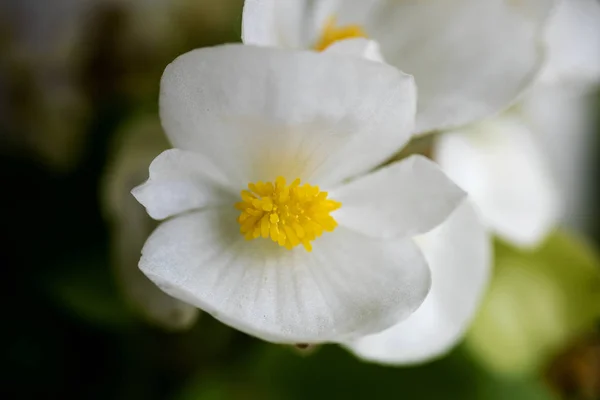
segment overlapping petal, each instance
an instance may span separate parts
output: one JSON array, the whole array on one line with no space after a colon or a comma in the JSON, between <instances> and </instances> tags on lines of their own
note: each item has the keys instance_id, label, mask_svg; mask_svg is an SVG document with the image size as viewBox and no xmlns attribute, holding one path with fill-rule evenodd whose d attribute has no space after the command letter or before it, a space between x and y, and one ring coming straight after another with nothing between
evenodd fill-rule
<instances>
[{"instance_id":1,"label":"overlapping petal","mask_svg":"<svg viewBox=\"0 0 600 400\"><path fill-rule=\"evenodd\" d=\"M149 179L143 184L133 189L132 193L139 202L146 207L148 214L155 219L162 219L191 210L213 205L220 205L227 201L232 204L236 201L236 196L239 188L231 187L226 177L207 160L201 154L177 149L171 149L163 152L151 163L149 170Z\"/></svg>"},{"instance_id":2,"label":"overlapping petal","mask_svg":"<svg viewBox=\"0 0 600 400\"><path fill-rule=\"evenodd\" d=\"M329 53L342 54L361 57L372 61L383 62L383 57L380 50L379 44L375 41L362 38L358 38L356 39L349 39L336 42L329 46L324 51L324 53L329 54Z\"/></svg>"},{"instance_id":3,"label":"overlapping petal","mask_svg":"<svg viewBox=\"0 0 600 400\"><path fill-rule=\"evenodd\" d=\"M305 1L258 0L245 0L244 5L242 27L242 35L244 43L250 44L279 47L302 48L304 43L304 29L303 24L305 21L303 18L307 5Z\"/></svg>"},{"instance_id":4,"label":"overlapping petal","mask_svg":"<svg viewBox=\"0 0 600 400\"><path fill-rule=\"evenodd\" d=\"M434 157L451 179L466 191L481 211L483 219L498 235L513 243L524 246L534 246L542 240L558 220L560 208L559 198L550 172L534 135L519 117L507 114L472 126L467 129L448 132L438 138L435 145Z\"/></svg>"},{"instance_id":5,"label":"overlapping petal","mask_svg":"<svg viewBox=\"0 0 600 400\"><path fill-rule=\"evenodd\" d=\"M491 266L491 247L489 237L470 202L464 201L444 223L430 232L418 238L418 243L430 266L432 283L431 289L426 299L419 309L407 319L389 329L374 335L370 335L349 343L348 347L360 357L372 361L389 364L409 364L423 362L446 353L459 341L473 317L489 279Z\"/></svg>"},{"instance_id":6,"label":"overlapping petal","mask_svg":"<svg viewBox=\"0 0 600 400\"><path fill-rule=\"evenodd\" d=\"M244 42L269 46L287 46L309 48L314 46L326 22L333 17L337 25L357 24L362 27L369 39L379 42L385 61L414 76L419 88L417 131L421 132L464 125L499 111L509 105L533 80L542 65L541 43L544 24L555 6L556 0L524 0L520 1L490 0L425 1L363 0L295 1L293 12L270 0L246 1L244 12ZM293 36L295 40L285 40L286 36Z\"/></svg>"},{"instance_id":7,"label":"overlapping petal","mask_svg":"<svg viewBox=\"0 0 600 400\"><path fill-rule=\"evenodd\" d=\"M238 231L235 216L228 208L212 208L179 216L162 223L151 236L144 247L140 264L141 270L163 290L172 296L207 311L220 320L238 329L268 341L287 343L311 343L348 340L353 337L380 331L407 317L421 304L430 286L429 271L419 248L410 240L384 241L367 237L342 228L320 238L311 254L299 248L289 251L268 241L245 241Z\"/></svg>"},{"instance_id":8,"label":"overlapping petal","mask_svg":"<svg viewBox=\"0 0 600 400\"><path fill-rule=\"evenodd\" d=\"M327 187L355 175L370 170L400 148L409 138L413 128L416 103L414 81L391 66L351 57L331 54L326 57L314 52L285 50L238 45L226 45L196 50L181 56L168 66L162 78L160 103L161 119L166 132L175 147L200 153L224 174L233 185L242 188L249 182L274 179L280 174L291 181L297 178Z\"/></svg>"},{"instance_id":9,"label":"overlapping petal","mask_svg":"<svg viewBox=\"0 0 600 400\"><path fill-rule=\"evenodd\" d=\"M332 191L331 196L342 203L342 208L334 213L339 225L376 237L408 237L427 232L437 226L447 218L461 202L466 194L444 174L436 164L421 156L413 156L378 170Z\"/></svg>"}]
</instances>

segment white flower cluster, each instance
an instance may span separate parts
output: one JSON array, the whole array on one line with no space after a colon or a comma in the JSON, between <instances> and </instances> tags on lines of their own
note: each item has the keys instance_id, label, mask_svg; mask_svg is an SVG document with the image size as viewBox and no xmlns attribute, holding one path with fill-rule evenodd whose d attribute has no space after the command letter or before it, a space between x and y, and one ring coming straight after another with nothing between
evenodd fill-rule
<instances>
[{"instance_id":1,"label":"white flower cluster","mask_svg":"<svg viewBox=\"0 0 600 400\"><path fill-rule=\"evenodd\" d=\"M149 180L132 193L154 219L164 220L145 243L139 265L145 275L170 296L199 308L232 327L270 342L296 344L339 343L366 360L395 364L422 362L445 353L456 344L472 319L492 269L489 229L520 244L539 242L558 217L556 196L530 133L511 106L546 75L549 80L563 72L549 66L549 26L558 12L557 0L454 0L450 1L392 0L245 0L241 43L194 50L177 58L166 68L161 83L159 117L173 149L165 151L150 164ZM413 136L437 131L433 158L443 167L420 155L385 165ZM569 61L552 62L571 69Z\"/></svg>"}]
</instances>

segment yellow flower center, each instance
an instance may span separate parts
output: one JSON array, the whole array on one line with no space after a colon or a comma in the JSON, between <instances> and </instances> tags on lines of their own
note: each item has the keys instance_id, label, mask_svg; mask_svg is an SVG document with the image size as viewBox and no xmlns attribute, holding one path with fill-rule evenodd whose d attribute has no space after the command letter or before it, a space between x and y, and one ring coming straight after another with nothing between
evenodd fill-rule
<instances>
[{"instance_id":1,"label":"yellow flower center","mask_svg":"<svg viewBox=\"0 0 600 400\"><path fill-rule=\"evenodd\" d=\"M284 177L278 177L274 182L265 182L248 183L248 190L241 191L242 201L235 204L236 209L241 211L238 221L240 225L240 232L245 235L246 240L252 240L260 237L267 238L290 250L301 243L309 253L313 248L310 242L319 237L324 231L331 232L336 228L337 224L335 220L329 213L341 207L341 203L327 198L328 193L320 191L319 187L306 184L300 186L300 179L296 179L288 186Z\"/></svg>"},{"instance_id":2,"label":"yellow flower center","mask_svg":"<svg viewBox=\"0 0 600 400\"><path fill-rule=\"evenodd\" d=\"M335 42L346 39L355 38L365 38L367 37L363 29L359 25L353 24L342 26L336 26L336 18L332 15L328 20L324 26L320 37L314 47L315 50L322 51Z\"/></svg>"}]
</instances>

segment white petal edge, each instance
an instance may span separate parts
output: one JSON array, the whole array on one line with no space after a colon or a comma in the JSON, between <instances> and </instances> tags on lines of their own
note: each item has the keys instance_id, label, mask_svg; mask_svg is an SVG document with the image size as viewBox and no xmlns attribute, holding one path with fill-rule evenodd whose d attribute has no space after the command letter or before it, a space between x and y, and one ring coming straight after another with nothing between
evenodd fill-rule
<instances>
[{"instance_id":1,"label":"white petal edge","mask_svg":"<svg viewBox=\"0 0 600 400\"><path fill-rule=\"evenodd\" d=\"M464 189L480 210L484 222L502 238L520 247L534 247L542 241L559 220L561 203L554 181L539 143L523 119L511 114L506 114L461 130L452 131L442 134L436 139L434 147L434 158L451 179Z\"/></svg>"},{"instance_id":2,"label":"white petal edge","mask_svg":"<svg viewBox=\"0 0 600 400\"><path fill-rule=\"evenodd\" d=\"M166 68L161 83L160 110L163 127L175 147L200 153L242 190L250 181L271 181L280 175L290 180L298 178L327 188L345 179L370 170L401 148L412 135L416 106L416 90L413 79L391 66L354 57L331 54L325 55L310 51L295 51L243 45L225 45L196 50L180 56Z\"/></svg>"},{"instance_id":3,"label":"white petal edge","mask_svg":"<svg viewBox=\"0 0 600 400\"><path fill-rule=\"evenodd\" d=\"M498 113L512 104L519 95L532 84L544 63L543 46L544 28L558 0L472 0L440 1L356 0L311 2L304 0L295 0L304 5L294 18L296 22L300 20L305 30L301 31L293 24L264 24L261 28L280 31L294 30L295 34L304 37L299 41L307 49L321 33L324 20L333 16L338 26L356 24L362 27L370 40L378 41L384 59L401 70L414 76L419 88L418 110L416 131L420 133L458 127ZM286 13L266 5L261 12L270 15L273 19L286 18ZM274 45L274 43L262 40L262 44Z\"/></svg>"},{"instance_id":4,"label":"white petal edge","mask_svg":"<svg viewBox=\"0 0 600 400\"><path fill-rule=\"evenodd\" d=\"M131 309L143 316L147 321L164 329L175 331L187 329L194 324L200 314L198 309L169 296L156 287L138 268L141 250L147 238L156 226L156 222L149 217L145 210L130 193L132 188L147 176L148 165L156 155L169 146L160 125L157 115L139 117L127 123L116 135L116 142L112 148L114 152L103 178L102 191L103 204L110 231L110 249L111 263L120 293Z\"/></svg>"},{"instance_id":5,"label":"white petal edge","mask_svg":"<svg viewBox=\"0 0 600 400\"><path fill-rule=\"evenodd\" d=\"M351 55L378 62L384 62L384 60L380 50L379 44L375 41L362 38L355 39L348 39L335 42L326 48L322 53L329 54L327 53Z\"/></svg>"},{"instance_id":6,"label":"white petal edge","mask_svg":"<svg viewBox=\"0 0 600 400\"><path fill-rule=\"evenodd\" d=\"M473 318L483 295L488 285L492 264L490 237L480 221L476 211L470 202L464 201L444 223L430 232L419 237L417 241L430 266L432 277L432 286L427 298L418 310L407 319L389 329L377 334L363 337L346 345L360 358L378 363L400 365L422 363L444 355L460 341Z\"/></svg>"},{"instance_id":7,"label":"white petal edge","mask_svg":"<svg viewBox=\"0 0 600 400\"><path fill-rule=\"evenodd\" d=\"M444 221L465 198L466 193L450 180L434 162L422 156L414 155L385 167L333 190L329 193L331 198L342 203L342 207L332 215L340 225L370 236L386 238L399 237L409 237L429 231Z\"/></svg>"},{"instance_id":8,"label":"white petal edge","mask_svg":"<svg viewBox=\"0 0 600 400\"><path fill-rule=\"evenodd\" d=\"M162 291L139 270L138 265L141 249L149 234L150 219L142 209L138 211L146 221L126 219L122 223L113 227L112 238L111 255L113 260L112 264L117 278L117 283L126 302L149 322L168 330L176 331L188 329L195 323L200 314L198 309L168 295ZM138 203L137 208L142 208Z\"/></svg>"},{"instance_id":9,"label":"white petal edge","mask_svg":"<svg viewBox=\"0 0 600 400\"><path fill-rule=\"evenodd\" d=\"M159 220L188 211L208 206L212 206L236 202L236 196L235 189L231 188L225 177L208 161L201 154L175 149L171 149L163 152L152 161L149 170L149 178L146 182L132 190L133 196L144 206L151 217Z\"/></svg>"},{"instance_id":10,"label":"white petal edge","mask_svg":"<svg viewBox=\"0 0 600 400\"><path fill-rule=\"evenodd\" d=\"M428 291L430 283L428 267L418 247L410 240L383 241L369 238L340 228L315 240L311 254L300 248L289 251L263 239L245 241L239 233L234 213L227 209L208 209L175 217L161 224L148 240L142 252L140 269L164 291L172 296L202 309L228 325L264 340L281 343L315 343L340 341L380 331L409 316L423 301Z\"/></svg>"}]
</instances>

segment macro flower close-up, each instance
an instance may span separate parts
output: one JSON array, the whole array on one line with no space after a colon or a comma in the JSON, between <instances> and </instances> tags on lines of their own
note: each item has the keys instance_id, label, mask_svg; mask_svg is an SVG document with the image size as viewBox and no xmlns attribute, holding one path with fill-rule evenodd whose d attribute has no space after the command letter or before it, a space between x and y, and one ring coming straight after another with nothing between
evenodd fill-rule
<instances>
[{"instance_id":1,"label":"macro flower close-up","mask_svg":"<svg viewBox=\"0 0 600 400\"><path fill-rule=\"evenodd\" d=\"M231 326L269 341L288 343L338 342L381 331L410 316L421 304L428 293L431 279L427 261L412 237L428 232L440 224L464 201L465 193L450 181L433 162L417 155L368 173L385 161L410 138L415 116L416 94L412 78L387 65L340 55L325 56L312 52L230 45L191 52L179 57L166 70L161 83L160 107L163 127L175 149L164 152L151 163L149 180L132 192L154 218L173 217L159 226L144 246L139 268L166 293L202 309Z\"/></svg>"},{"instance_id":2,"label":"macro flower close-up","mask_svg":"<svg viewBox=\"0 0 600 400\"><path fill-rule=\"evenodd\" d=\"M600 106L600 0L4 0L0 5L0 168L4 233L0 254L6 289L3 399L239 400L382 399L397 397L418 400L600 400Z\"/></svg>"}]
</instances>

